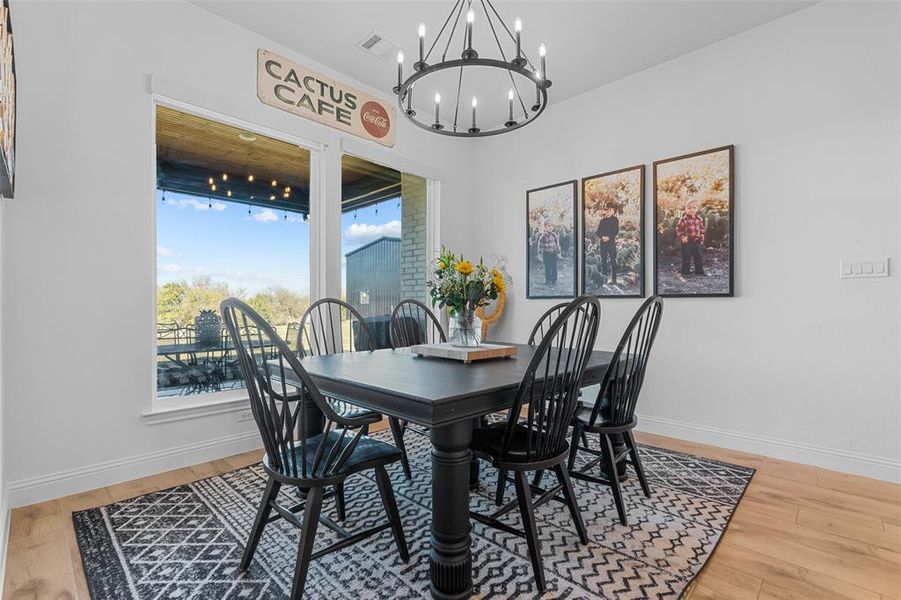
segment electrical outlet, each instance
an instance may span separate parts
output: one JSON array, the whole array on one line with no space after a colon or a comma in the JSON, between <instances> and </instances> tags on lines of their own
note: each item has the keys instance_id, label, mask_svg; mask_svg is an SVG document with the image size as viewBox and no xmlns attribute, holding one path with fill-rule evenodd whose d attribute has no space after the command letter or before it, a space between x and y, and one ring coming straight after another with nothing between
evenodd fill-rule
<instances>
[{"instance_id":1,"label":"electrical outlet","mask_svg":"<svg viewBox=\"0 0 901 600\"><path fill-rule=\"evenodd\" d=\"M889 257L879 257L877 258L847 259L840 262L840 278L864 278L889 277Z\"/></svg>"},{"instance_id":2,"label":"electrical outlet","mask_svg":"<svg viewBox=\"0 0 901 600\"><path fill-rule=\"evenodd\" d=\"M238 420L238 422L242 422L253 421L254 417L251 411L246 411L239 413Z\"/></svg>"}]
</instances>

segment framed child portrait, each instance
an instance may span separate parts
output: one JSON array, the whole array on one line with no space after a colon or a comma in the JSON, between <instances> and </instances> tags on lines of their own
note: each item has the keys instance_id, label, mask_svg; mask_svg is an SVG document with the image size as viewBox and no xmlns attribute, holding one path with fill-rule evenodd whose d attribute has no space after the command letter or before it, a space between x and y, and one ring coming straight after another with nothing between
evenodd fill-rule
<instances>
[{"instance_id":1,"label":"framed child portrait","mask_svg":"<svg viewBox=\"0 0 901 600\"><path fill-rule=\"evenodd\" d=\"M582 285L583 293L603 297L644 297L644 164L582 179Z\"/></svg>"},{"instance_id":2,"label":"framed child portrait","mask_svg":"<svg viewBox=\"0 0 901 600\"><path fill-rule=\"evenodd\" d=\"M730 145L654 162L653 166L655 223L654 259L655 293L662 296L677 297L731 297L734 293L734 183L733 179L734 159L734 146Z\"/></svg>"},{"instance_id":3,"label":"framed child portrait","mask_svg":"<svg viewBox=\"0 0 901 600\"><path fill-rule=\"evenodd\" d=\"M573 180L526 191L527 223L527 298L571 298L576 296L577 288L576 249L576 223L577 181Z\"/></svg>"}]
</instances>

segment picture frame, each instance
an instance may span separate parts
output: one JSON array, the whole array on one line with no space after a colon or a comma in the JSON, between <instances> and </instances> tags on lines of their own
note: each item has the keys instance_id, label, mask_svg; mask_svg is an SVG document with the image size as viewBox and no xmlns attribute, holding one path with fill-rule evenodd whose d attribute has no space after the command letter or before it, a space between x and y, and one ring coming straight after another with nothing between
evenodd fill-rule
<instances>
[{"instance_id":1,"label":"picture frame","mask_svg":"<svg viewBox=\"0 0 901 600\"><path fill-rule=\"evenodd\" d=\"M526 298L532 299L575 298L578 288L578 277L576 244L578 240L577 218L578 200L578 181L574 179L526 191Z\"/></svg>"},{"instance_id":2,"label":"picture frame","mask_svg":"<svg viewBox=\"0 0 901 600\"><path fill-rule=\"evenodd\" d=\"M654 287L656 295L668 297L733 297L735 256L734 233L734 145L727 145L653 162L654 210Z\"/></svg>"},{"instance_id":3,"label":"picture frame","mask_svg":"<svg viewBox=\"0 0 901 600\"><path fill-rule=\"evenodd\" d=\"M582 268L582 293L604 298L643 298L645 293L645 165L641 164L582 178L581 204L582 208L582 232L580 248L580 260ZM602 233L613 233L612 240L607 236Z\"/></svg>"}]
</instances>

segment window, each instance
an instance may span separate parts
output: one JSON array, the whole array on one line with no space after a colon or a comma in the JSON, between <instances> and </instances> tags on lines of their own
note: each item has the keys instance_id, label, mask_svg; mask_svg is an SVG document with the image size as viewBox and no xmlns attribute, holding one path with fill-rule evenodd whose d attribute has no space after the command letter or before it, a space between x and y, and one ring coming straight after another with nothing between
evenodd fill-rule
<instances>
[{"instance_id":1,"label":"window","mask_svg":"<svg viewBox=\"0 0 901 600\"><path fill-rule=\"evenodd\" d=\"M342 160L342 282L346 301L357 309L373 330L378 347L390 347L389 327L391 311L400 300L410 298L426 302L427 254L427 179L385 167L350 155L343 155Z\"/></svg>"},{"instance_id":2,"label":"window","mask_svg":"<svg viewBox=\"0 0 901 600\"><path fill-rule=\"evenodd\" d=\"M263 315L293 347L297 323L310 302L310 151L290 143L159 105L156 110L157 206L157 397L162 400L234 390L243 386L234 350L222 326L218 303L229 295L242 298Z\"/></svg>"}]
</instances>

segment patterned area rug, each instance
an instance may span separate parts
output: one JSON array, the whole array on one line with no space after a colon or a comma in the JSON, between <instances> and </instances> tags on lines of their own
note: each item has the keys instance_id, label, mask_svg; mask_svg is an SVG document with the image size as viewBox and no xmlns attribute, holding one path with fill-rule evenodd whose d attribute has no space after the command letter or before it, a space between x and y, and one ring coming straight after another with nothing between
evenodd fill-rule
<instances>
[{"instance_id":1,"label":"patterned area rug","mask_svg":"<svg viewBox=\"0 0 901 600\"><path fill-rule=\"evenodd\" d=\"M265 483L263 469L256 466L72 515L93 600L243 599L264 600L288 598L299 530L281 520L267 526L249 573L238 575L236 568ZM630 526L620 526L610 489L573 479L591 542L581 546L567 511L553 501L538 508L537 516L547 580L546 598L679 599L710 557L753 474L752 469L643 445L640 450L653 495L645 499L634 476L623 486ZM406 482L397 463L390 470L411 554L410 563L401 563L389 530L356 545L312 562L304 597L334 599L429 598L428 561L430 509L429 441L422 436L407 435L414 480ZM475 598L536 597L525 540L475 523L472 540ZM362 475L348 481L346 530L353 531L385 521L375 482ZM471 508L491 513L496 471L483 464L481 489L471 496ZM327 527L318 527L317 546L335 541ZM517 510L503 517L511 524L520 527ZM323 510L334 517L334 506L329 500ZM284 502L297 502L293 490ZM515 498L511 484L506 499Z\"/></svg>"}]
</instances>

